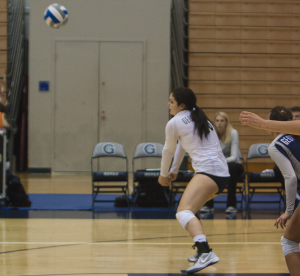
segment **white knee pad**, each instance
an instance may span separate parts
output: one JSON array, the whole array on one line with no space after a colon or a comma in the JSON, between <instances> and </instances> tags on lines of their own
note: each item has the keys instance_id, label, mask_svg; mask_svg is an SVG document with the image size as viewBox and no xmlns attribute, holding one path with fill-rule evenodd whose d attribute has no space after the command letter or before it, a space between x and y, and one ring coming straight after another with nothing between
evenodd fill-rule
<instances>
[{"instance_id":1,"label":"white knee pad","mask_svg":"<svg viewBox=\"0 0 300 276\"><path fill-rule=\"evenodd\" d=\"M300 252L299 245L300 244L293 241L287 239L282 236L281 239L282 251L283 249L284 256L286 256L291 253Z\"/></svg>"},{"instance_id":2,"label":"white knee pad","mask_svg":"<svg viewBox=\"0 0 300 276\"><path fill-rule=\"evenodd\" d=\"M195 217L194 213L192 211L188 210L186 210L176 213L176 218L182 226L185 230L188 223L191 219Z\"/></svg>"}]
</instances>

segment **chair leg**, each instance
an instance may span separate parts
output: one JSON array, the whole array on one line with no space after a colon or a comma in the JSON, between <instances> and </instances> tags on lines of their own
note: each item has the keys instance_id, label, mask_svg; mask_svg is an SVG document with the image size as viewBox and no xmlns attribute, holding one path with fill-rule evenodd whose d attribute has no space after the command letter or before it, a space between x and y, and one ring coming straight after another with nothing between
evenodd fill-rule
<instances>
[{"instance_id":1,"label":"chair leg","mask_svg":"<svg viewBox=\"0 0 300 276\"><path fill-rule=\"evenodd\" d=\"M282 195L282 190L278 188L277 190L279 195L279 209L281 212L281 201L285 202L284 201L284 199Z\"/></svg>"},{"instance_id":2,"label":"chair leg","mask_svg":"<svg viewBox=\"0 0 300 276\"><path fill-rule=\"evenodd\" d=\"M166 188L164 189L163 189L165 197L168 203L168 208L170 208L170 199L169 194L171 193L167 192L167 188Z\"/></svg>"},{"instance_id":3,"label":"chair leg","mask_svg":"<svg viewBox=\"0 0 300 276\"><path fill-rule=\"evenodd\" d=\"M250 209L249 208L250 200L249 199L250 195L248 193L246 201L246 210Z\"/></svg>"},{"instance_id":4,"label":"chair leg","mask_svg":"<svg viewBox=\"0 0 300 276\"><path fill-rule=\"evenodd\" d=\"M122 188L122 191L124 195L127 202L128 208L130 207L130 200L129 195L127 195L128 188L128 184L127 183L127 187Z\"/></svg>"},{"instance_id":5,"label":"chair leg","mask_svg":"<svg viewBox=\"0 0 300 276\"><path fill-rule=\"evenodd\" d=\"M285 200L283 194L283 190L281 190L280 193L280 200L281 200L283 204L283 209L285 206Z\"/></svg>"},{"instance_id":6,"label":"chair leg","mask_svg":"<svg viewBox=\"0 0 300 276\"><path fill-rule=\"evenodd\" d=\"M127 203L129 209L130 207L130 201L128 196L127 195L126 193L125 196Z\"/></svg>"},{"instance_id":7,"label":"chair leg","mask_svg":"<svg viewBox=\"0 0 300 276\"><path fill-rule=\"evenodd\" d=\"M177 193L177 191L174 192L173 189L173 187L170 192L170 201L171 207L175 206L176 202L175 201L175 197Z\"/></svg>"},{"instance_id":8,"label":"chair leg","mask_svg":"<svg viewBox=\"0 0 300 276\"><path fill-rule=\"evenodd\" d=\"M243 193L244 192L240 191L241 195L241 209L243 209Z\"/></svg>"},{"instance_id":9,"label":"chair leg","mask_svg":"<svg viewBox=\"0 0 300 276\"><path fill-rule=\"evenodd\" d=\"M94 191L93 189L92 198L92 207L94 210L95 202L96 198L99 192L99 188L100 189L98 186L97 189L96 187Z\"/></svg>"},{"instance_id":10,"label":"chair leg","mask_svg":"<svg viewBox=\"0 0 300 276\"><path fill-rule=\"evenodd\" d=\"M255 189L253 188L251 195L248 195L247 209L250 210L250 206L253 195L254 195Z\"/></svg>"},{"instance_id":11,"label":"chair leg","mask_svg":"<svg viewBox=\"0 0 300 276\"><path fill-rule=\"evenodd\" d=\"M242 198L243 202L243 207L244 205L243 210L247 209L246 208L247 204L247 198L245 193L243 193L243 200Z\"/></svg>"},{"instance_id":12,"label":"chair leg","mask_svg":"<svg viewBox=\"0 0 300 276\"><path fill-rule=\"evenodd\" d=\"M95 199L96 200L97 193L95 193L97 192L93 193L92 198L92 206L94 210Z\"/></svg>"},{"instance_id":13,"label":"chair leg","mask_svg":"<svg viewBox=\"0 0 300 276\"><path fill-rule=\"evenodd\" d=\"M172 187L171 186L170 193L170 207L176 206L175 205L176 201L175 203L175 197L177 193L177 191L176 187L174 192Z\"/></svg>"},{"instance_id":14,"label":"chair leg","mask_svg":"<svg viewBox=\"0 0 300 276\"><path fill-rule=\"evenodd\" d=\"M133 204L133 207L135 207L136 201L139 195L139 193L138 189L134 191L136 192L135 193L132 200Z\"/></svg>"}]
</instances>

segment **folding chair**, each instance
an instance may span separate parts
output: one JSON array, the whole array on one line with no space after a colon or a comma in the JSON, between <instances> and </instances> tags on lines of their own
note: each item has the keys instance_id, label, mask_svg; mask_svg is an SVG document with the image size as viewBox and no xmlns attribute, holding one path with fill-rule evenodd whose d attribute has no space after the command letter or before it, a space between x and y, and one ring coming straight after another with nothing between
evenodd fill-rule
<instances>
[{"instance_id":1,"label":"folding chair","mask_svg":"<svg viewBox=\"0 0 300 276\"><path fill-rule=\"evenodd\" d=\"M160 191L162 188L165 198L169 203L169 193L168 188L164 188L156 185L156 183L159 185L157 181L160 174L160 169L143 169L135 170L135 160L143 158L161 158L162 156L163 145L159 143L141 143L136 147L132 162L132 167L134 175L133 184L134 182L133 189L133 193L132 197L133 205L134 207L142 192L149 192L149 193L153 192L154 184Z\"/></svg>"},{"instance_id":2,"label":"folding chair","mask_svg":"<svg viewBox=\"0 0 300 276\"><path fill-rule=\"evenodd\" d=\"M97 196L102 193L104 194L117 193L123 193L129 206L128 187L128 161L122 145L118 143L108 142L104 142L102 143L98 143L94 148L91 160L92 187L92 205L94 209L94 202L114 202L114 200L101 200L97 199ZM99 169L94 170L96 160L100 160L102 158L107 158L109 157L115 159L122 159L126 162L121 161L122 165L127 168L122 171L106 171L100 170L100 161L99 164Z\"/></svg>"},{"instance_id":3,"label":"folding chair","mask_svg":"<svg viewBox=\"0 0 300 276\"><path fill-rule=\"evenodd\" d=\"M265 143L258 143L250 146L247 156L246 161L246 168L248 195L247 209L251 209L250 208L251 203L279 203L279 209L281 209L281 201L285 204L284 193L284 183L271 172L270 173L258 172L249 172L249 160L258 160L262 158L264 159L265 167L266 169L268 164L270 165L270 161L269 164L266 159L272 160L268 152L268 146L271 144ZM255 193L266 194L279 194L279 200L264 200L254 201L252 200Z\"/></svg>"}]
</instances>

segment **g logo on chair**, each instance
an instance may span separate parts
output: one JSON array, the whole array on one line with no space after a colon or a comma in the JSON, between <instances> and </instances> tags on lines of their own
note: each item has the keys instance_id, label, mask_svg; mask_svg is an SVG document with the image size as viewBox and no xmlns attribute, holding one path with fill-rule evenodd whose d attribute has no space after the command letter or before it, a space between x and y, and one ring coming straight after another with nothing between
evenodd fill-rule
<instances>
[{"instance_id":1,"label":"g logo on chair","mask_svg":"<svg viewBox=\"0 0 300 276\"><path fill-rule=\"evenodd\" d=\"M258 153L263 156L268 155L268 146L264 145L260 145L257 149Z\"/></svg>"},{"instance_id":2,"label":"g logo on chair","mask_svg":"<svg viewBox=\"0 0 300 276\"><path fill-rule=\"evenodd\" d=\"M144 152L147 154L152 155L150 154L154 154L156 153L156 149L154 145L152 144L146 144L144 147Z\"/></svg>"},{"instance_id":3,"label":"g logo on chair","mask_svg":"<svg viewBox=\"0 0 300 276\"><path fill-rule=\"evenodd\" d=\"M102 150L103 148L103 152L105 152L107 154L114 154L115 152L115 147L111 144L104 144Z\"/></svg>"}]
</instances>

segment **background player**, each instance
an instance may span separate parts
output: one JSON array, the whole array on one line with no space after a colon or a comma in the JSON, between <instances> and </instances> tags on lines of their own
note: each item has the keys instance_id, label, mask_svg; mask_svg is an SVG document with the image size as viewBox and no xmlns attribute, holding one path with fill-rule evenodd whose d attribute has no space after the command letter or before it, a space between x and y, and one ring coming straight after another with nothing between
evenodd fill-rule
<instances>
[{"instance_id":1,"label":"background player","mask_svg":"<svg viewBox=\"0 0 300 276\"><path fill-rule=\"evenodd\" d=\"M299 276L300 260L300 252L299 248L300 238L300 209L299 205L291 217L297 186L297 179L294 170L296 168L298 176L300 167L296 167L300 160L300 142L296 142L300 138L284 134L285 133L300 135L300 120L286 121L288 120L292 120L292 115L290 111L282 107L276 107L271 111L270 120L265 120L251 112L243 111L240 115L240 120L243 126L250 126L255 128L268 130L275 133L280 133L272 143L269 148L270 155L280 169L285 179L287 198L287 211L276 220L275 225L278 229L278 224L283 229L286 225L287 220L291 218L290 222L287 227L284 235L281 240L284 256L291 276ZM293 160L292 162L288 160Z\"/></svg>"}]
</instances>

